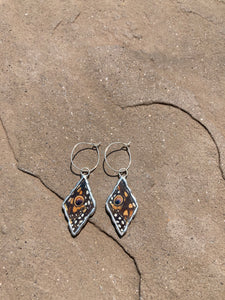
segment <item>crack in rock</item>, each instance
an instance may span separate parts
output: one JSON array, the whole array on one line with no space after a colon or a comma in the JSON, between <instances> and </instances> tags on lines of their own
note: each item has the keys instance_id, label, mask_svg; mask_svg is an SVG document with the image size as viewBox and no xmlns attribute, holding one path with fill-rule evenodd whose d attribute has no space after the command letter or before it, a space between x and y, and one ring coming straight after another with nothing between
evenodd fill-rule
<instances>
[{"instance_id":1,"label":"crack in rock","mask_svg":"<svg viewBox=\"0 0 225 300\"><path fill-rule=\"evenodd\" d=\"M190 15L191 14L196 16L204 20L209 23L213 24L215 26L222 25L222 23L220 22L215 22L215 21L210 19L210 18L203 15L195 11L192 11L194 10L187 8L184 7L180 8L180 11L185 14L188 15ZM218 34L225 35L223 32L219 31L217 32L220 33ZM223 4L225 3L218 0L217 1L219 2Z\"/></svg>"},{"instance_id":2,"label":"crack in rock","mask_svg":"<svg viewBox=\"0 0 225 300\"><path fill-rule=\"evenodd\" d=\"M164 101L156 101L152 102L145 102L129 105L121 106L123 105L117 105L115 106L119 106L122 110L125 109L138 107L143 106L159 105L170 106L174 108L178 109L186 114L205 129L216 147L218 156L218 167L220 171L222 178L225 179L225 176L222 169L221 164L221 156L219 148L212 134L206 125L205 125L200 121L196 118L189 112L175 104L163 102ZM88 221L95 226L100 232L105 234L105 235L113 240L133 262L135 266L137 273L139 277L139 299L142 299L141 294L141 287L142 275L136 260L134 256L131 255L119 241L105 231L92 220ZM61 196L56 192L45 184L45 183L41 178L41 177L36 174L35 174L28 170L17 165L18 170L39 179L42 184L50 191L56 195L59 198L63 200L62 196ZM15 159L18 164L18 159L17 159L13 148L11 144L9 136L3 122L1 118L0 117L1 123L2 125L6 135L10 148L11 149Z\"/></svg>"},{"instance_id":3,"label":"crack in rock","mask_svg":"<svg viewBox=\"0 0 225 300\"><path fill-rule=\"evenodd\" d=\"M113 240L123 251L133 262L135 266L137 273L139 277L139 283L138 288L139 300L141 300L142 299L141 294L141 272L139 268L136 260L134 256L133 256L125 249L123 245L119 243L116 239L101 228L94 222L91 220L88 221L97 229L102 233ZM36 174L35 174L28 170L20 167L19 165L18 167L18 160L16 157L14 150L12 146L6 129L2 120L2 118L0 118L1 123L4 131L10 148L17 163L17 169L22 172L35 178L39 179L39 180L43 186L51 192L55 194L56 196L62 200L64 200L65 199L56 192L45 184L45 183L41 178L41 177Z\"/></svg>"},{"instance_id":4,"label":"crack in rock","mask_svg":"<svg viewBox=\"0 0 225 300\"><path fill-rule=\"evenodd\" d=\"M40 181L45 187L46 188L53 193L58 197L63 200L63 198L56 192L45 184L45 182L37 175L28 170L23 168L18 165L17 164L17 168L19 171L23 171L22 172L32 176L39 179ZM18 161L17 162L18 164Z\"/></svg>"},{"instance_id":5,"label":"crack in rock","mask_svg":"<svg viewBox=\"0 0 225 300\"><path fill-rule=\"evenodd\" d=\"M218 167L220 171L222 177L225 181L225 176L224 172L222 168L221 158L221 154L218 146L215 139L210 131L207 127L206 125L205 125L191 114L191 113L180 107L174 104L161 101L155 101L153 102L145 102L129 105L123 106L119 105L120 108L123 109L138 107L143 106L159 105L170 106L174 108L178 109L186 114L190 117L205 129L215 145L217 151L218 157Z\"/></svg>"},{"instance_id":6,"label":"crack in rock","mask_svg":"<svg viewBox=\"0 0 225 300\"><path fill-rule=\"evenodd\" d=\"M93 221L91 220L88 221L95 226L99 231L103 233L110 238L116 243L117 243L120 248L128 255L130 259L132 259L135 266L138 274L139 276L139 300L141 300L142 299L141 294L141 285L142 275L137 263L137 262L134 256L133 256L127 251L123 245L119 243L119 241L105 231Z\"/></svg>"},{"instance_id":7,"label":"crack in rock","mask_svg":"<svg viewBox=\"0 0 225 300\"><path fill-rule=\"evenodd\" d=\"M63 20L61 20L54 26L53 31L53 32L59 27Z\"/></svg>"},{"instance_id":8,"label":"crack in rock","mask_svg":"<svg viewBox=\"0 0 225 300\"><path fill-rule=\"evenodd\" d=\"M62 24L65 23L63 24L71 24L75 23L75 22L79 17L81 13L80 11L78 14L73 17L68 20L70 21L67 21L64 23L64 21L62 18L59 22L58 20L57 24L53 27L53 33L57 30L60 25Z\"/></svg>"},{"instance_id":9,"label":"crack in rock","mask_svg":"<svg viewBox=\"0 0 225 300\"><path fill-rule=\"evenodd\" d=\"M189 14L196 15L201 18L207 21L208 22L213 24L214 25L219 25L208 18L204 16L199 13L192 10L191 9L181 8L181 11L186 14Z\"/></svg>"},{"instance_id":10,"label":"crack in rock","mask_svg":"<svg viewBox=\"0 0 225 300\"><path fill-rule=\"evenodd\" d=\"M139 268L136 260L134 256L133 256L125 249L123 245L119 243L116 239L105 231L99 226L96 223L89 219L88 223L89 222L90 223L102 233L113 240L133 262L135 266L137 273L139 277L139 283L138 288L139 300L141 300L142 299L141 294L141 272ZM62 198L57 192L56 193L53 189L49 188L39 176L25 169L18 166L17 165L17 169L22 172L27 174L40 180L41 184L43 184L45 188L46 188L53 193L59 198L62 200L64 200L63 196Z\"/></svg>"},{"instance_id":11,"label":"crack in rock","mask_svg":"<svg viewBox=\"0 0 225 300\"><path fill-rule=\"evenodd\" d=\"M10 139L8 133L4 124L1 117L0 116L0 121L6 136L9 146L13 154L14 158L18 164L18 160L17 158L14 150L10 141Z\"/></svg>"}]
</instances>

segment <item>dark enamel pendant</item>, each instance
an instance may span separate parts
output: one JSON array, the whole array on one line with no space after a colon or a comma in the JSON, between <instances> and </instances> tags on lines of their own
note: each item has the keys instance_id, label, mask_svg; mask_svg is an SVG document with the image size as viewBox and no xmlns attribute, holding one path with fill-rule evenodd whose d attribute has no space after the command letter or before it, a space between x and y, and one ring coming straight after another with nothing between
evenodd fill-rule
<instances>
[{"instance_id":1,"label":"dark enamel pendant","mask_svg":"<svg viewBox=\"0 0 225 300\"><path fill-rule=\"evenodd\" d=\"M89 186L88 181L85 175L82 175L80 180L75 187L65 199L62 206L65 215L68 221L69 228L71 232L72 236L76 236L81 230L87 222L90 216L94 214L96 208L96 204L92 194Z\"/></svg>"},{"instance_id":2,"label":"dark enamel pendant","mask_svg":"<svg viewBox=\"0 0 225 300\"><path fill-rule=\"evenodd\" d=\"M125 177L121 177L119 180L112 193L108 198L106 202L106 209L110 216L112 220L119 235L122 236L125 234L131 221L134 217L137 211L138 207L138 206L137 202L135 198L132 194L130 189L127 184Z\"/></svg>"}]
</instances>

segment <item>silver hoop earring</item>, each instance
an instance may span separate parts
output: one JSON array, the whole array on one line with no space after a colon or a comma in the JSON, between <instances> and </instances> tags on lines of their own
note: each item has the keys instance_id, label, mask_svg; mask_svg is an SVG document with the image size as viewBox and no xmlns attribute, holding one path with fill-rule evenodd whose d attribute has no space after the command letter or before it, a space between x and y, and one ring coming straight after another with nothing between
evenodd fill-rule
<instances>
[{"instance_id":1,"label":"silver hoop earring","mask_svg":"<svg viewBox=\"0 0 225 300\"><path fill-rule=\"evenodd\" d=\"M138 205L136 200L127 184L126 178L128 174L128 170L131 164L131 153L129 147L130 147L130 143L127 144L119 142L114 142L109 145L105 150L105 159L104 157L105 162L109 168L118 174L119 180L116 185L112 193L108 198L106 202L106 210L109 214L114 225L118 233L121 237L125 234L131 221L134 217L138 209ZM129 162L127 168L116 169L112 167L109 163L107 159L107 153L110 147L115 144L120 144L123 146L118 150L121 150L125 148L128 154L129 158Z\"/></svg>"},{"instance_id":2,"label":"silver hoop earring","mask_svg":"<svg viewBox=\"0 0 225 300\"><path fill-rule=\"evenodd\" d=\"M96 169L99 163L100 158L99 149L100 144L81 142L75 145L71 153L71 166L79 170L81 175L81 179L79 181L69 194L65 199L62 206L65 215L68 221L69 228L71 233L74 237L78 234L88 221L89 217L93 215L95 211L96 207L96 203L93 196L88 182L88 178L92 171ZM98 157L96 165L90 169L87 167L80 168L73 162L74 158L74 152L78 145L91 145L92 149L96 151Z\"/></svg>"}]
</instances>

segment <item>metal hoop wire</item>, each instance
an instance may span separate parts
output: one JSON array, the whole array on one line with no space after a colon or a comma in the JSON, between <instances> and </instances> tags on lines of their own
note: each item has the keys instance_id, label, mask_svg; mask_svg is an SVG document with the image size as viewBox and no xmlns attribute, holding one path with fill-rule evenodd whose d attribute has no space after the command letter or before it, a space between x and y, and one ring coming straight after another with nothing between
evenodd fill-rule
<instances>
[{"instance_id":1,"label":"metal hoop wire","mask_svg":"<svg viewBox=\"0 0 225 300\"><path fill-rule=\"evenodd\" d=\"M89 176L91 172L95 170L97 167L99 163L100 159L99 147L101 143L95 144L97 143L80 142L76 144L75 145L72 150L71 155L71 162L72 166L79 170L83 176L84 175ZM76 148L82 144L83 146L83 144L87 145L91 145L93 146L92 148L97 151L98 159L96 165L91 169L90 169L87 167L79 168L73 161L73 155Z\"/></svg>"},{"instance_id":2,"label":"metal hoop wire","mask_svg":"<svg viewBox=\"0 0 225 300\"><path fill-rule=\"evenodd\" d=\"M128 170L131 164L131 153L129 148L131 143L131 142L126 143L118 142L114 142L110 144L109 144L105 150L104 157L106 163L109 168L118 174L121 178L122 176L127 177L128 173ZM124 147L128 150L127 151L129 158L129 162L127 167L125 168L118 169L114 169L109 163L107 159L107 153L110 147L115 144L121 144L124 146L121 149Z\"/></svg>"}]
</instances>

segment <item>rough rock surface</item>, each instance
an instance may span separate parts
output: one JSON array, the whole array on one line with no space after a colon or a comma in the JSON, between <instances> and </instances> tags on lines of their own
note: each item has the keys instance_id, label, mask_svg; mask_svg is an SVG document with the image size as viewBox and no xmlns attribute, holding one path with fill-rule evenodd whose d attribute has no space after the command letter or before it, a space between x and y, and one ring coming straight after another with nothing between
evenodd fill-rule
<instances>
[{"instance_id":1,"label":"rough rock surface","mask_svg":"<svg viewBox=\"0 0 225 300\"><path fill-rule=\"evenodd\" d=\"M1 189L2 193L1 200L1 256L0 260L1 276L0 299L107 299L110 294L116 299L138 299L139 289L138 285L139 279L134 262L121 248L117 243L90 223L85 228L86 234L73 239L69 235L61 208L61 200L42 185L39 180L21 172L16 167L16 163L1 125L0 137L1 143ZM123 270L121 266L121 260L123 264Z\"/></svg>"},{"instance_id":2,"label":"rough rock surface","mask_svg":"<svg viewBox=\"0 0 225 300\"><path fill-rule=\"evenodd\" d=\"M224 236L225 207L224 196L225 149L224 116L225 72L224 68L225 2L220 0L176 1L51 1L8 1L0 0L1 98L1 179L1 269L0 297L6 299L106 299L225 299ZM90 176L90 184L97 203L97 212L75 240L70 235L61 208L62 199L67 195L79 178L70 172L70 152L74 144L80 141L102 142L101 155L103 160L104 148L112 141L131 141L132 163L127 180L139 204L139 210L124 237L119 239L105 211L105 202L118 179L105 175L101 164ZM115 152L111 159L117 166L123 167L124 157ZM91 164L95 158L91 155L85 160Z\"/></svg>"}]
</instances>

